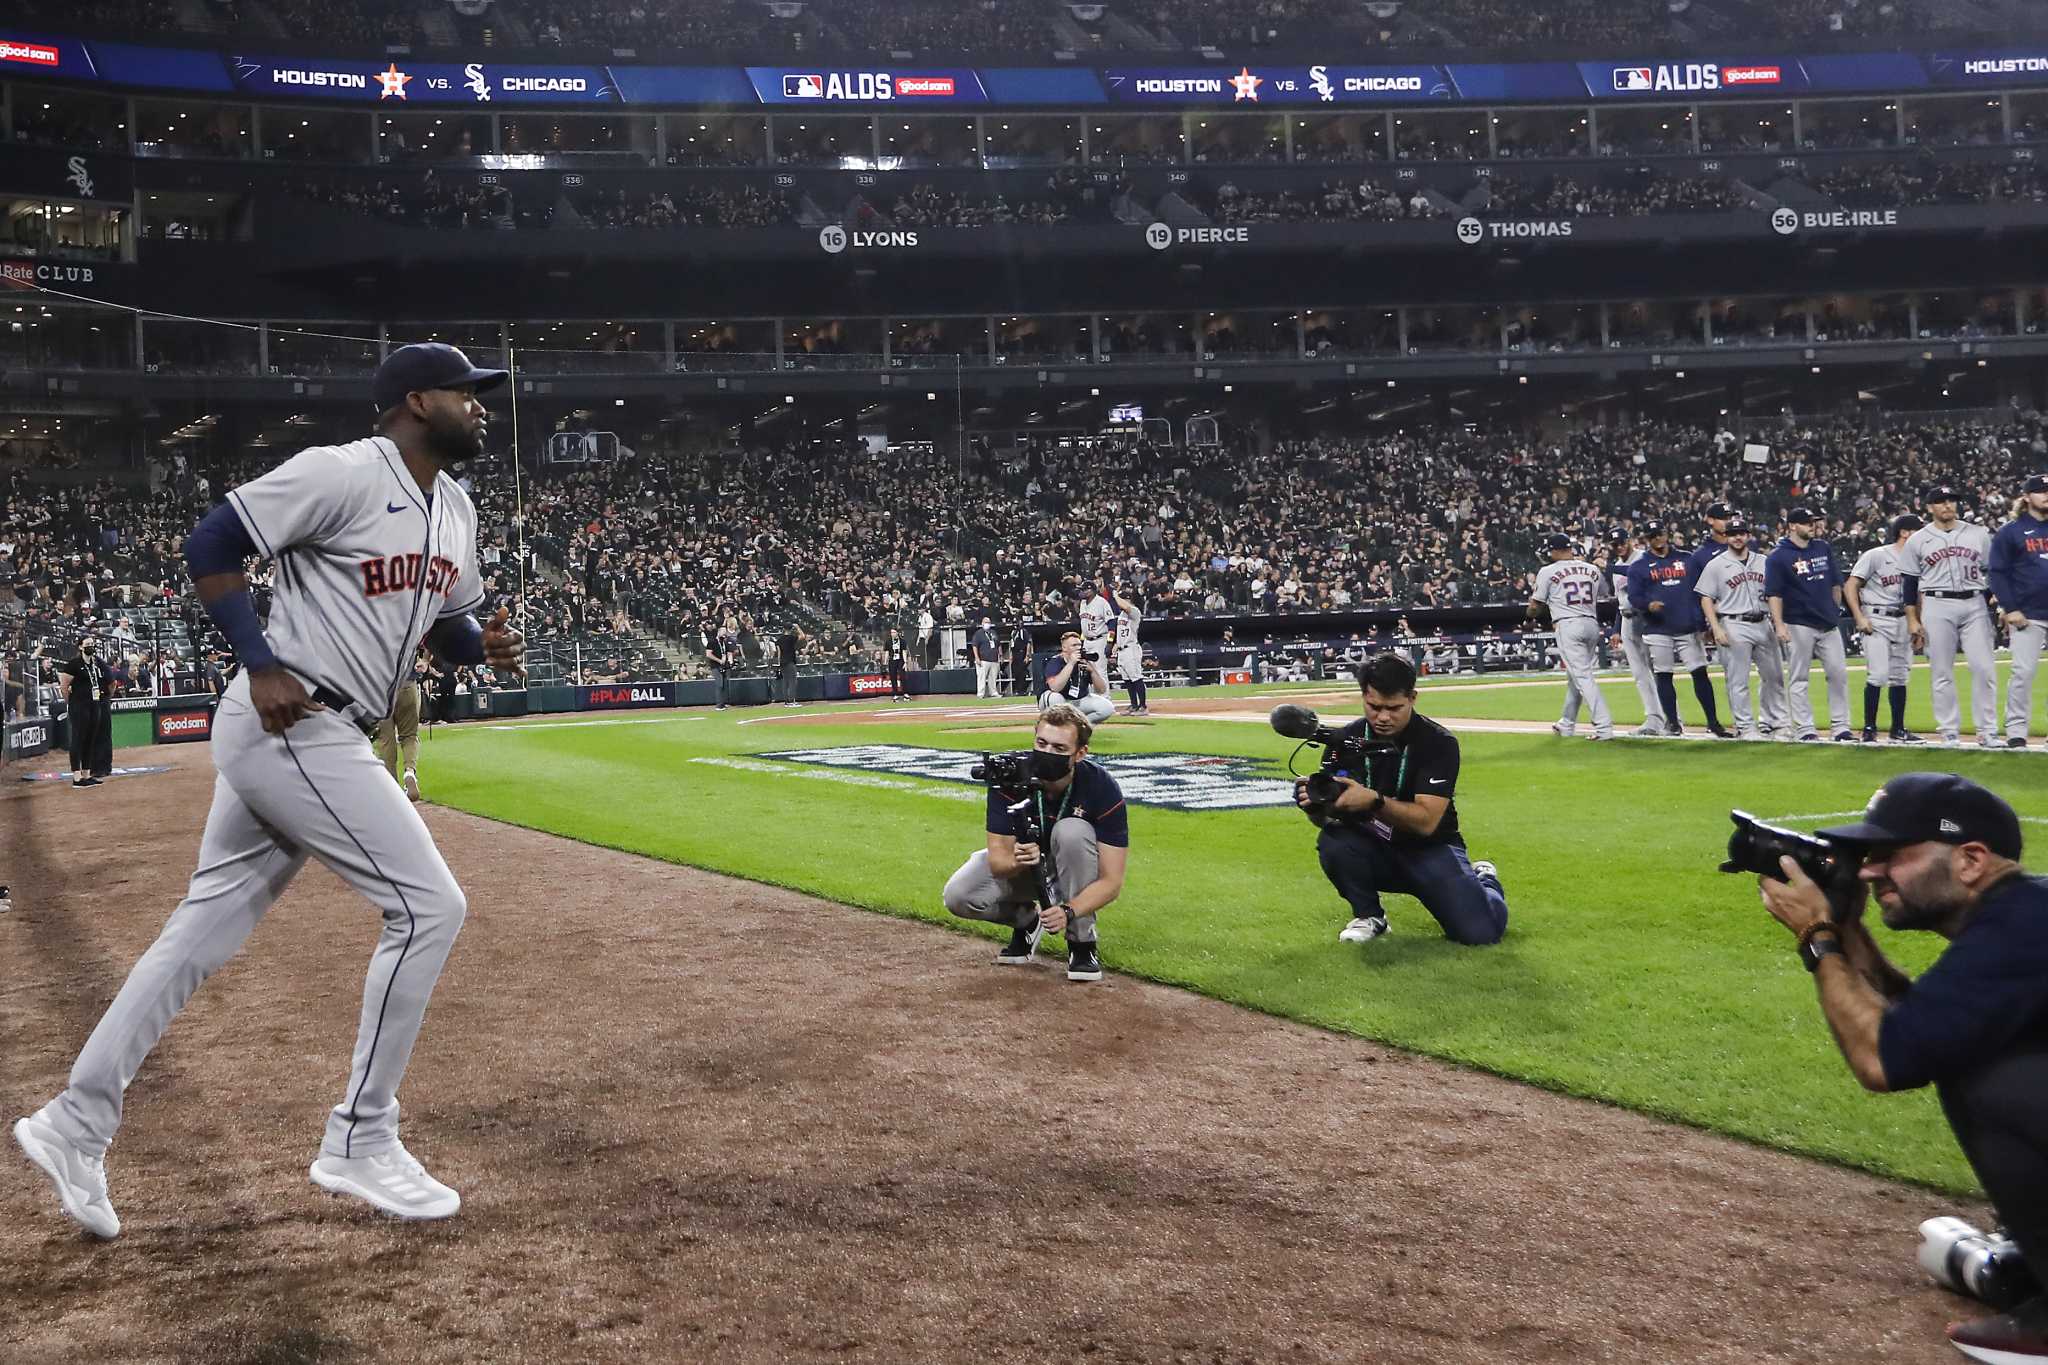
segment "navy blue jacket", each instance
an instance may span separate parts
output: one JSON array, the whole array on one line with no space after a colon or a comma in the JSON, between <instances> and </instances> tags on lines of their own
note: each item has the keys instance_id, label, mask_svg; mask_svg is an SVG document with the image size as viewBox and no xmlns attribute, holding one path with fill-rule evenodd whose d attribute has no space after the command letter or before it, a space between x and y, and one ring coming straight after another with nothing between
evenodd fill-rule
<instances>
[{"instance_id":1,"label":"navy blue jacket","mask_svg":"<svg viewBox=\"0 0 2048 1365\"><path fill-rule=\"evenodd\" d=\"M2048 521L2036 520L2030 512L2025 512L1994 534L1987 567L1987 579L2001 611L2021 611L2032 621L2048 621Z\"/></svg>"},{"instance_id":2,"label":"navy blue jacket","mask_svg":"<svg viewBox=\"0 0 2048 1365\"><path fill-rule=\"evenodd\" d=\"M1687 575L1687 587L1695 589L1705 566L1729 548L1728 541L1715 541L1711 536L1691 551L1686 559Z\"/></svg>"},{"instance_id":3,"label":"navy blue jacket","mask_svg":"<svg viewBox=\"0 0 2048 1365\"><path fill-rule=\"evenodd\" d=\"M1628 593L1630 604L1639 613L1645 634L1681 635L1696 632L1702 628L1702 618L1692 586L1694 575L1688 570L1686 558L1675 551L1659 556L1646 549L1643 555L1628 567ZM1662 611L1650 612L1649 607L1652 602L1664 604Z\"/></svg>"},{"instance_id":4,"label":"navy blue jacket","mask_svg":"<svg viewBox=\"0 0 2048 1365\"><path fill-rule=\"evenodd\" d=\"M1815 538L1802 551L1787 536L1767 555L1765 564L1766 596L1782 598L1784 623L1826 630L1835 628L1842 612L1831 591L1844 581L1829 541Z\"/></svg>"}]
</instances>

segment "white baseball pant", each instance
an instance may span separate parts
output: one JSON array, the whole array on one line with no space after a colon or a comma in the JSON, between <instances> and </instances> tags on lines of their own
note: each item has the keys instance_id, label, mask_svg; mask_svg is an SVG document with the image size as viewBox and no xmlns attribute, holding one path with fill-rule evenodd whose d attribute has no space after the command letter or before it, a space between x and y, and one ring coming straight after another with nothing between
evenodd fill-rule
<instances>
[{"instance_id":1,"label":"white baseball pant","mask_svg":"<svg viewBox=\"0 0 2048 1365\"><path fill-rule=\"evenodd\" d=\"M1696 633L1676 635L1645 632L1644 638L1654 672L1669 674L1705 667L1707 662L1705 652Z\"/></svg>"},{"instance_id":2,"label":"white baseball pant","mask_svg":"<svg viewBox=\"0 0 2048 1365\"><path fill-rule=\"evenodd\" d=\"M1723 617L1722 623L1730 642L1722 651L1725 685L1737 734L1747 736L1756 734L1758 719L1751 706L1750 675L1752 664L1758 674L1762 725L1782 735L1788 726L1783 656L1773 628L1769 621L1753 621Z\"/></svg>"},{"instance_id":3,"label":"white baseball pant","mask_svg":"<svg viewBox=\"0 0 2048 1365\"><path fill-rule=\"evenodd\" d=\"M1629 669L1644 709L1646 721L1668 723L1668 719L1662 715L1661 703L1657 695L1650 657L1639 617L1632 612L1621 616L1619 633Z\"/></svg>"},{"instance_id":4,"label":"white baseball pant","mask_svg":"<svg viewBox=\"0 0 2048 1365\"><path fill-rule=\"evenodd\" d=\"M1813 660L1818 657L1821 663L1827 688L1831 734L1851 729L1845 649L1839 631L1787 623L1791 638L1786 665L1789 676L1789 688L1792 719L1800 737L1816 732L1815 718L1810 696L1810 671Z\"/></svg>"},{"instance_id":5,"label":"white baseball pant","mask_svg":"<svg viewBox=\"0 0 2048 1365\"><path fill-rule=\"evenodd\" d=\"M1069 702L1058 693L1048 690L1041 694L1038 709L1042 712L1054 705L1064 703L1072 705L1093 725L1099 725L1111 717L1115 711L1114 702L1108 697L1100 694L1090 693L1077 701Z\"/></svg>"},{"instance_id":6,"label":"white baseball pant","mask_svg":"<svg viewBox=\"0 0 2048 1365\"><path fill-rule=\"evenodd\" d=\"M2032 707L2032 687L2044 646L2048 641L2048 623L2029 619L2029 625L2011 632L2011 670L2008 683L2006 713L2006 735L2008 739L2029 739Z\"/></svg>"},{"instance_id":7,"label":"white baseball pant","mask_svg":"<svg viewBox=\"0 0 2048 1365\"><path fill-rule=\"evenodd\" d=\"M189 891L133 970L80 1053L53 1111L59 1131L91 1152L104 1152L120 1122L125 1091L162 1034L199 986L231 958L312 855L376 905L384 920L368 971L350 1075L342 1100L329 1112L322 1152L335 1157L361 1157L387 1150L398 1142L398 1092L435 984L465 918L466 901L420 815L377 758L366 735L335 711L314 712L279 735L267 734L250 703L248 673L231 682L216 712L212 744L218 778Z\"/></svg>"},{"instance_id":8,"label":"white baseball pant","mask_svg":"<svg viewBox=\"0 0 2048 1365\"><path fill-rule=\"evenodd\" d=\"M1903 686L1909 683L1912 655L1908 626L1902 611L1895 615L1884 615L1872 609L1866 613L1874 629L1862 636L1867 683L1877 686Z\"/></svg>"},{"instance_id":9,"label":"white baseball pant","mask_svg":"<svg viewBox=\"0 0 2048 1365\"><path fill-rule=\"evenodd\" d=\"M1118 676L1125 682L1144 681L1142 652L1138 650L1122 650L1117 657Z\"/></svg>"},{"instance_id":10,"label":"white baseball pant","mask_svg":"<svg viewBox=\"0 0 2048 1365\"><path fill-rule=\"evenodd\" d=\"M1942 598L1922 594L1921 617L1930 664L1932 701L1937 731L1942 740L1955 743L1960 737L1960 707L1955 678L1955 658L1960 649L1972 673L1972 706L1979 743L1992 742L1997 734L1997 719L1994 632L1988 609L1979 593L1965 598Z\"/></svg>"},{"instance_id":11,"label":"white baseball pant","mask_svg":"<svg viewBox=\"0 0 2048 1365\"><path fill-rule=\"evenodd\" d=\"M1583 699L1589 710L1596 734L1603 738L1611 737L1613 732L1612 716L1598 682L1598 649L1601 633L1599 623L1591 618L1580 617L1560 622L1556 632L1559 650L1568 680L1560 722L1567 731L1575 728Z\"/></svg>"}]
</instances>

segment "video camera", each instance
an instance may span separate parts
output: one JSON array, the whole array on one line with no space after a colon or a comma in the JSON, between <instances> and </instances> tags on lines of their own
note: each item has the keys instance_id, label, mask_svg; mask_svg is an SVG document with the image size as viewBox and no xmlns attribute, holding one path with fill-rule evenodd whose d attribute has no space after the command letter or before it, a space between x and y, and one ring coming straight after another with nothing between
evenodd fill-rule
<instances>
[{"instance_id":1,"label":"video camera","mask_svg":"<svg viewBox=\"0 0 2048 1365\"><path fill-rule=\"evenodd\" d=\"M1752 874L1784 881L1780 858L1790 856L1805 875L1819 885L1832 891L1853 888L1862 860L1861 848L1772 825L1738 809L1729 814L1736 828L1729 838L1727 859L1718 866L1723 873Z\"/></svg>"},{"instance_id":2,"label":"video camera","mask_svg":"<svg viewBox=\"0 0 2048 1365\"><path fill-rule=\"evenodd\" d=\"M1300 747L1317 746L1326 750L1320 769L1306 777L1307 815L1319 827L1329 820L1331 804L1341 795L1344 786L1336 779L1340 775L1355 778L1366 772L1372 755L1392 750L1392 745L1372 737L1369 730L1360 735L1347 736L1343 731L1322 725L1315 710L1287 703L1273 708L1268 721L1278 734L1301 741ZM1294 772L1291 756L1288 770Z\"/></svg>"},{"instance_id":3,"label":"video camera","mask_svg":"<svg viewBox=\"0 0 2048 1365\"><path fill-rule=\"evenodd\" d=\"M983 752L980 761L969 771L972 779L1006 792L1041 790L1067 776L1073 770L1070 756L1035 750L1018 752L997 753Z\"/></svg>"}]
</instances>

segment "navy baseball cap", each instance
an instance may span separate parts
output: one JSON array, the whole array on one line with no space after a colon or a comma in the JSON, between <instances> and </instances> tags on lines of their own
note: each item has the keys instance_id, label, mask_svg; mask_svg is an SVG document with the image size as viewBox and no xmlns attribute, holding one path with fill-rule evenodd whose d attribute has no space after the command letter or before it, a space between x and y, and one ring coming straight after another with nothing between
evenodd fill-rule
<instances>
[{"instance_id":1,"label":"navy baseball cap","mask_svg":"<svg viewBox=\"0 0 2048 1365\"><path fill-rule=\"evenodd\" d=\"M1889 527L1889 534L1895 539L1902 531L1910 532L1916 531L1924 526L1925 522L1915 514L1907 513L1894 518Z\"/></svg>"},{"instance_id":2,"label":"navy baseball cap","mask_svg":"<svg viewBox=\"0 0 2048 1365\"><path fill-rule=\"evenodd\" d=\"M1561 532L1553 532L1546 537L1545 542L1546 548L1552 550L1561 550L1573 548L1573 542L1570 536Z\"/></svg>"},{"instance_id":3,"label":"navy baseball cap","mask_svg":"<svg viewBox=\"0 0 2048 1365\"><path fill-rule=\"evenodd\" d=\"M1791 509L1786 518L1788 524L1803 524L1816 522L1820 520L1820 514L1810 506L1802 505Z\"/></svg>"},{"instance_id":4,"label":"navy baseball cap","mask_svg":"<svg viewBox=\"0 0 2048 1365\"><path fill-rule=\"evenodd\" d=\"M506 381L507 371L477 367L461 349L445 343L430 342L405 345L393 350L378 368L373 379L373 399L379 414L402 405L408 393L473 385L479 393L487 391Z\"/></svg>"},{"instance_id":5,"label":"navy baseball cap","mask_svg":"<svg viewBox=\"0 0 2048 1365\"><path fill-rule=\"evenodd\" d=\"M2048 473L2038 473L2027 478L2022 492L2029 493L2048 493Z\"/></svg>"},{"instance_id":6,"label":"navy baseball cap","mask_svg":"<svg viewBox=\"0 0 2048 1365\"><path fill-rule=\"evenodd\" d=\"M1916 772L1895 776L1871 798L1861 822L1817 831L1822 837L1869 846L1898 846L1930 841L1959 845L1979 841L2004 858L2019 860L2023 843L2020 821L2012 807L2000 797L1967 778L1948 773Z\"/></svg>"},{"instance_id":7,"label":"navy baseball cap","mask_svg":"<svg viewBox=\"0 0 2048 1365\"><path fill-rule=\"evenodd\" d=\"M1618 525L1610 528L1607 534L1607 538L1611 543L1624 544L1632 539L1631 533L1626 527Z\"/></svg>"},{"instance_id":8,"label":"navy baseball cap","mask_svg":"<svg viewBox=\"0 0 2048 1365\"><path fill-rule=\"evenodd\" d=\"M1727 523L1724 529L1730 535L1748 533L1751 529L1747 520L1738 514L1727 519Z\"/></svg>"},{"instance_id":9,"label":"navy baseball cap","mask_svg":"<svg viewBox=\"0 0 2048 1365\"><path fill-rule=\"evenodd\" d=\"M1667 533L1665 523L1660 519L1653 518L1641 523L1640 534L1647 538Z\"/></svg>"},{"instance_id":10,"label":"navy baseball cap","mask_svg":"<svg viewBox=\"0 0 2048 1365\"><path fill-rule=\"evenodd\" d=\"M1709 519L1726 519L1734 515L1730 506L1722 501L1716 501L1709 504L1705 510L1704 516Z\"/></svg>"},{"instance_id":11,"label":"navy baseball cap","mask_svg":"<svg viewBox=\"0 0 2048 1365\"><path fill-rule=\"evenodd\" d=\"M1960 502L1960 496L1958 492L1951 484L1938 484L1929 488L1924 495L1923 501L1927 503L1952 502Z\"/></svg>"}]
</instances>

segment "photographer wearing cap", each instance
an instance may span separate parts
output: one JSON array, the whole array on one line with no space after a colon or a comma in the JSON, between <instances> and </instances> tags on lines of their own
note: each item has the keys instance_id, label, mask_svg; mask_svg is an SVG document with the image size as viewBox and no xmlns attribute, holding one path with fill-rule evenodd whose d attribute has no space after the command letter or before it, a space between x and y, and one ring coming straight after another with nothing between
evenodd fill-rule
<instances>
[{"instance_id":1,"label":"photographer wearing cap","mask_svg":"<svg viewBox=\"0 0 2048 1365\"><path fill-rule=\"evenodd\" d=\"M1099 981L1103 974L1097 954L1096 915L1122 893L1129 843L1128 812L1115 778L1086 758L1093 727L1075 708L1059 703L1040 716L1034 735L1035 780L1030 789L1016 792L989 786L985 849L976 852L951 876L942 893L945 906L953 915L1013 926L1012 938L996 959L999 965L1030 965L1044 932L1065 933L1069 949L1068 980ZM1036 842L1019 842L1010 805L1030 801L1032 823L1049 834L1048 883L1057 901L1041 911L1037 875L1043 852Z\"/></svg>"},{"instance_id":2,"label":"photographer wearing cap","mask_svg":"<svg viewBox=\"0 0 2048 1365\"><path fill-rule=\"evenodd\" d=\"M1087 656L1080 633L1069 631L1061 637L1059 657L1047 668L1045 688L1038 701L1041 714L1062 702L1078 711L1093 725L1100 724L1115 713L1106 677L1099 662Z\"/></svg>"},{"instance_id":3,"label":"photographer wearing cap","mask_svg":"<svg viewBox=\"0 0 2048 1365\"><path fill-rule=\"evenodd\" d=\"M2007 748L2026 749L2030 732L2033 683L2048 632L2048 474L2034 474L2025 481L2021 511L1993 537L1987 569L1988 581L2010 635L2012 661L2005 714Z\"/></svg>"},{"instance_id":4,"label":"photographer wearing cap","mask_svg":"<svg viewBox=\"0 0 2048 1365\"><path fill-rule=\"evenodd\" d=\"M1330 804L1317 845L1322 870L1352 909L1353 917L1338 939L1364 943L1389 931L1382 893L1406 894L1420 900L1454 942L1474 946L1496 944L1506 932L1508 909L1498 874L1491 863L1470 861L1460 831L1453 797L1460 764L1459 743L1449 730L1416 712L1415 667L1397 653L1381 653L1357 670L1366 715L1340 731L1343 738L1370 744L1361 773L1332 772L1342 791ZM1314 811L1307 778L1296 782L1296 804Z\"/></svg>"},{"instance_id":5,"label":"photographer wearing cap","mask_svg":"<svg viewBox=\"0 0 2048 1365\"><path fill-rule=\"evenodd\" d=\"M1799 940L1801 957L1815 975L1823 1012L1849 1068L1867 1089L1883 1092L1934 1084L1955 1137L2009 1233L2037 1275L2048 1265L2048 880L2027 875L2021 865L2021 822L2007 802L1971 781L1951 774L1911 773L1894 778L1872 799L1860 823L1819 831L1819 838L1861 852L1858 882L1831 895L1785 857L1782 876L1759 879L1764 905ZM2008 1313L1948 1329L1951 1341L1975 1360L2048 1363L2048 1297L2036 1296ZM1861 920L1873 892L1887 928L1937 932L1950 943L1930 970L1912 981L1888 962Z\"/></svg>"}]
</instances>

